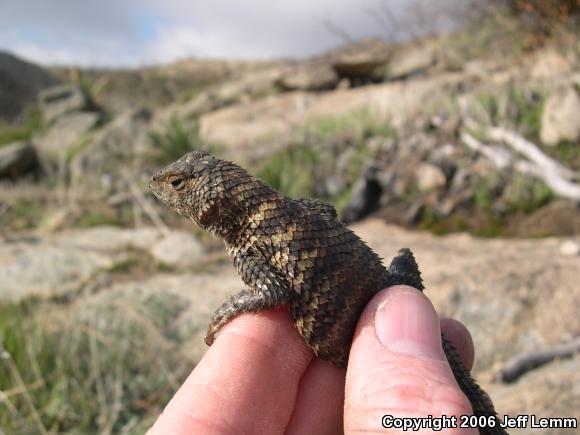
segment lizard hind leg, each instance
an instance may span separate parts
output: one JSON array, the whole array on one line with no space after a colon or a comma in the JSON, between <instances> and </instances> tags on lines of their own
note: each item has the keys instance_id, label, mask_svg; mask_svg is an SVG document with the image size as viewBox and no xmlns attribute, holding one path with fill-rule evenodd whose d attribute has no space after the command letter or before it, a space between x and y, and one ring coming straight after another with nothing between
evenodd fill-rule
<instances>
[{"instance_id":1,"label":"lizard hind leg","mask_svg":"<svg viewBox=\"0 0 580 435\"><path fill-rule=\"evenodd\" d=\"M411 250L407 248L403 248L398 251L398 255L394 257L388 268L391 278L392 285L397 284L405 284L416 288L420 290L424 290L424 287L420 272L414 256Z\"/></svg>"},{"instance_id":2,"label":"lizard hind leg","mask_svg":"<svg viewBox=\"0 0 580 435\"><path fill-rule=\"evenodd\" d=\"M220 329L236 316L243 313L254 312L277 308L287 303L287 299L284 292L278 292L267 289L246 288L236 294L230 296L215 312L209 324L205 339L206 345L211 346L215 340L215 336Z\"/></svg>"}]
</instances>

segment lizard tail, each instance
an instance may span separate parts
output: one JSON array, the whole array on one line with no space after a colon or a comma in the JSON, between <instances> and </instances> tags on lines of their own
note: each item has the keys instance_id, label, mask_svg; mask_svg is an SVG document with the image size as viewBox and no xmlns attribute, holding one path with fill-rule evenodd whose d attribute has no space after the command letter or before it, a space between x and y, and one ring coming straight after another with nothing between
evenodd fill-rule
<instances>
[{"instance_id":1,"label":"lizard tail","mask_svg":"<svg viewBox=\"0 0 580 435\"><path fill-rule=\"evenodd\" d=\"M475 381L468 370L464 367L457 352L449 340L442 333L442 340L443 348L450 365L455 378L462 391L467 397L473 409L474 415L480 417L489 417L485 419L485 426L480 426L479 431L481 435L508 435L504 428L499 426L499 421L493 403L487 394Z\"/></svg>"},{"instance_id":2,"label":"lizard tail","mask_svg":"<svg viewBox=\"0 0 580 435\"><path fill-rule=\"evenodd\" d=\"M391 276L391 285L396 284L402 284L414 287L420 290L424 290L424 286L418 266L414 256L410 249L406 248L403 248L398 251L398 255L394 257L388 268L388 271Z\"/></svg>"}]
</instances>

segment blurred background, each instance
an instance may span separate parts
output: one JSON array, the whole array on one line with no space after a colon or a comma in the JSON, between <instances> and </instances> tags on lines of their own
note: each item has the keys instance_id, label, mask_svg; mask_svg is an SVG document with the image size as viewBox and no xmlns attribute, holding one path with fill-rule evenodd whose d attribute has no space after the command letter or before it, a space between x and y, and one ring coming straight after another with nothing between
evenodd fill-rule
<instances>
[{"instance_id":1,"label":"blurred background","mask_svg":"<svg viewBox=\"0 0 580 435\"><path fill-rule=\"evenodd\" d=\"M472 332L476 347L475 375L493 398L500 414L533 414L539 417L580 417L580 324L580 39L580 0L448 0L435 2L406 0L247 2L130 1L89 3L72 1L0 0L0 434L70 433L143 434L206 349L203 339L208 319L225 297L243 287L219 242L158 203L146 189L152 172L192 149L205 149L245 166L275 188L292 197L319 197L335 205L341 217L384 258L391 258L401 246L412 247L421 266L428 293L441 314L462 320ZM514 357L538 367L525 373L510 369ZM572 433L562 428L535 429L538 434ZM533 353L540 350L549 356L540 362Z\"/></svg>"}]
</instances>

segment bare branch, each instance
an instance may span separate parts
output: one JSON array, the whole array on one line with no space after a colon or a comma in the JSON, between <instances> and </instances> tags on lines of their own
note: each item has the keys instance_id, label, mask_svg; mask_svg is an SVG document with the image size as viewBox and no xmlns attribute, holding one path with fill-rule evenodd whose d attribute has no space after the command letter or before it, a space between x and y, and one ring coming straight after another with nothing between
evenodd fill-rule
<instances>
[{"instance_id":1,"label":"bare branch","mask_svg":"<svg viewBox=\"0 0 580 435\"><path fill-rule=\"evenodd\" d=\"M461 132L461 140L470 148L475 151L479 152L485 156L499 169L506 169L513 161L513 156L506 150L497 146L484 145L467 132Z\"/></svg>"},{"instance_id":2,"label":"bare branch","mask_svg":"<svg viewBox=\"0 0 580 435\"><path fill-rule=\"evenodd\" d=\"M572 356L580 351L580 336L571 341L571 342L546 349L538 351L523 353L516 356L509 360L505 364L496 377L503 382L507 383L516 381L520 376L557 358L566 358Z\"/></svg>"},{"instance_id":3,"label":"bare branch","mask_svg":"<svg viewBox=\"0 0 580 435\"><path fill-rule=\"evenodd\" d=\"M332 33L339 37L344 43L350 43L354 41L354 38L344 29L340 27L327 18L323 22L325 27Z\"/></svg>"},{"instance_id":4,"label":"bare branch","mask_svg":"<svg viewBox=\"0 0 580 435\"><path fill-rule=\"evenodd\" d=\"M136 184L135 182L127 177L124 177L132 195L145 213L146 213L155 225L163 235L167 235L171 233L171 231L163 221L155 208L147 199L141 190Z\"/></svg>"},{"instance_id":5,"label":"bare branch","mask_svg":"<svg viewBox=\"0 0 580 435\"><path fill-rule=\"evenodd\" d=\"M513 149L529 159L546 171L553 171L559 173L559 175L569 180L574 180L577 176L575 172L565 167L555 160L543 153L536 145L514 132L500 127L489 128L488 133L491 139L504 142L512 147Z\"/></svg>"}]
</instances>

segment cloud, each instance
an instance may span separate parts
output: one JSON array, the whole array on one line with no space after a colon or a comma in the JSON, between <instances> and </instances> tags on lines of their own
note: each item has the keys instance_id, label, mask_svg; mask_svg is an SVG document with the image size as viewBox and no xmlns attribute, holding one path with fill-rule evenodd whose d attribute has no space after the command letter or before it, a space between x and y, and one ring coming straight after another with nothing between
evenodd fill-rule
<instances>
[{"instance_id":1,"label":"cloud","mask_svg":"<svg viewBox=\"0 0 580 435\"><path fill-rule=\"evenodd\" d=\"M292 57L312 55L343 42L338 34L330 29L329 23L355 38L388 34L377 18L377 12L386 4L397 18L402 20L404 8L418 0L295 0L291 2L278 2L263 0L214 0L210 1L188 0L102 0L98 2L87 2L75 0L1 0L10 2L10 7L3 6L0 15L0 47L40 63L110 66L132 66L177 60L184 57L261 58L270 57ZM468 0L446 0L455 3ZM434 4L424 0L420 0L425 4Z\"/></svg>"}]
</instances>

